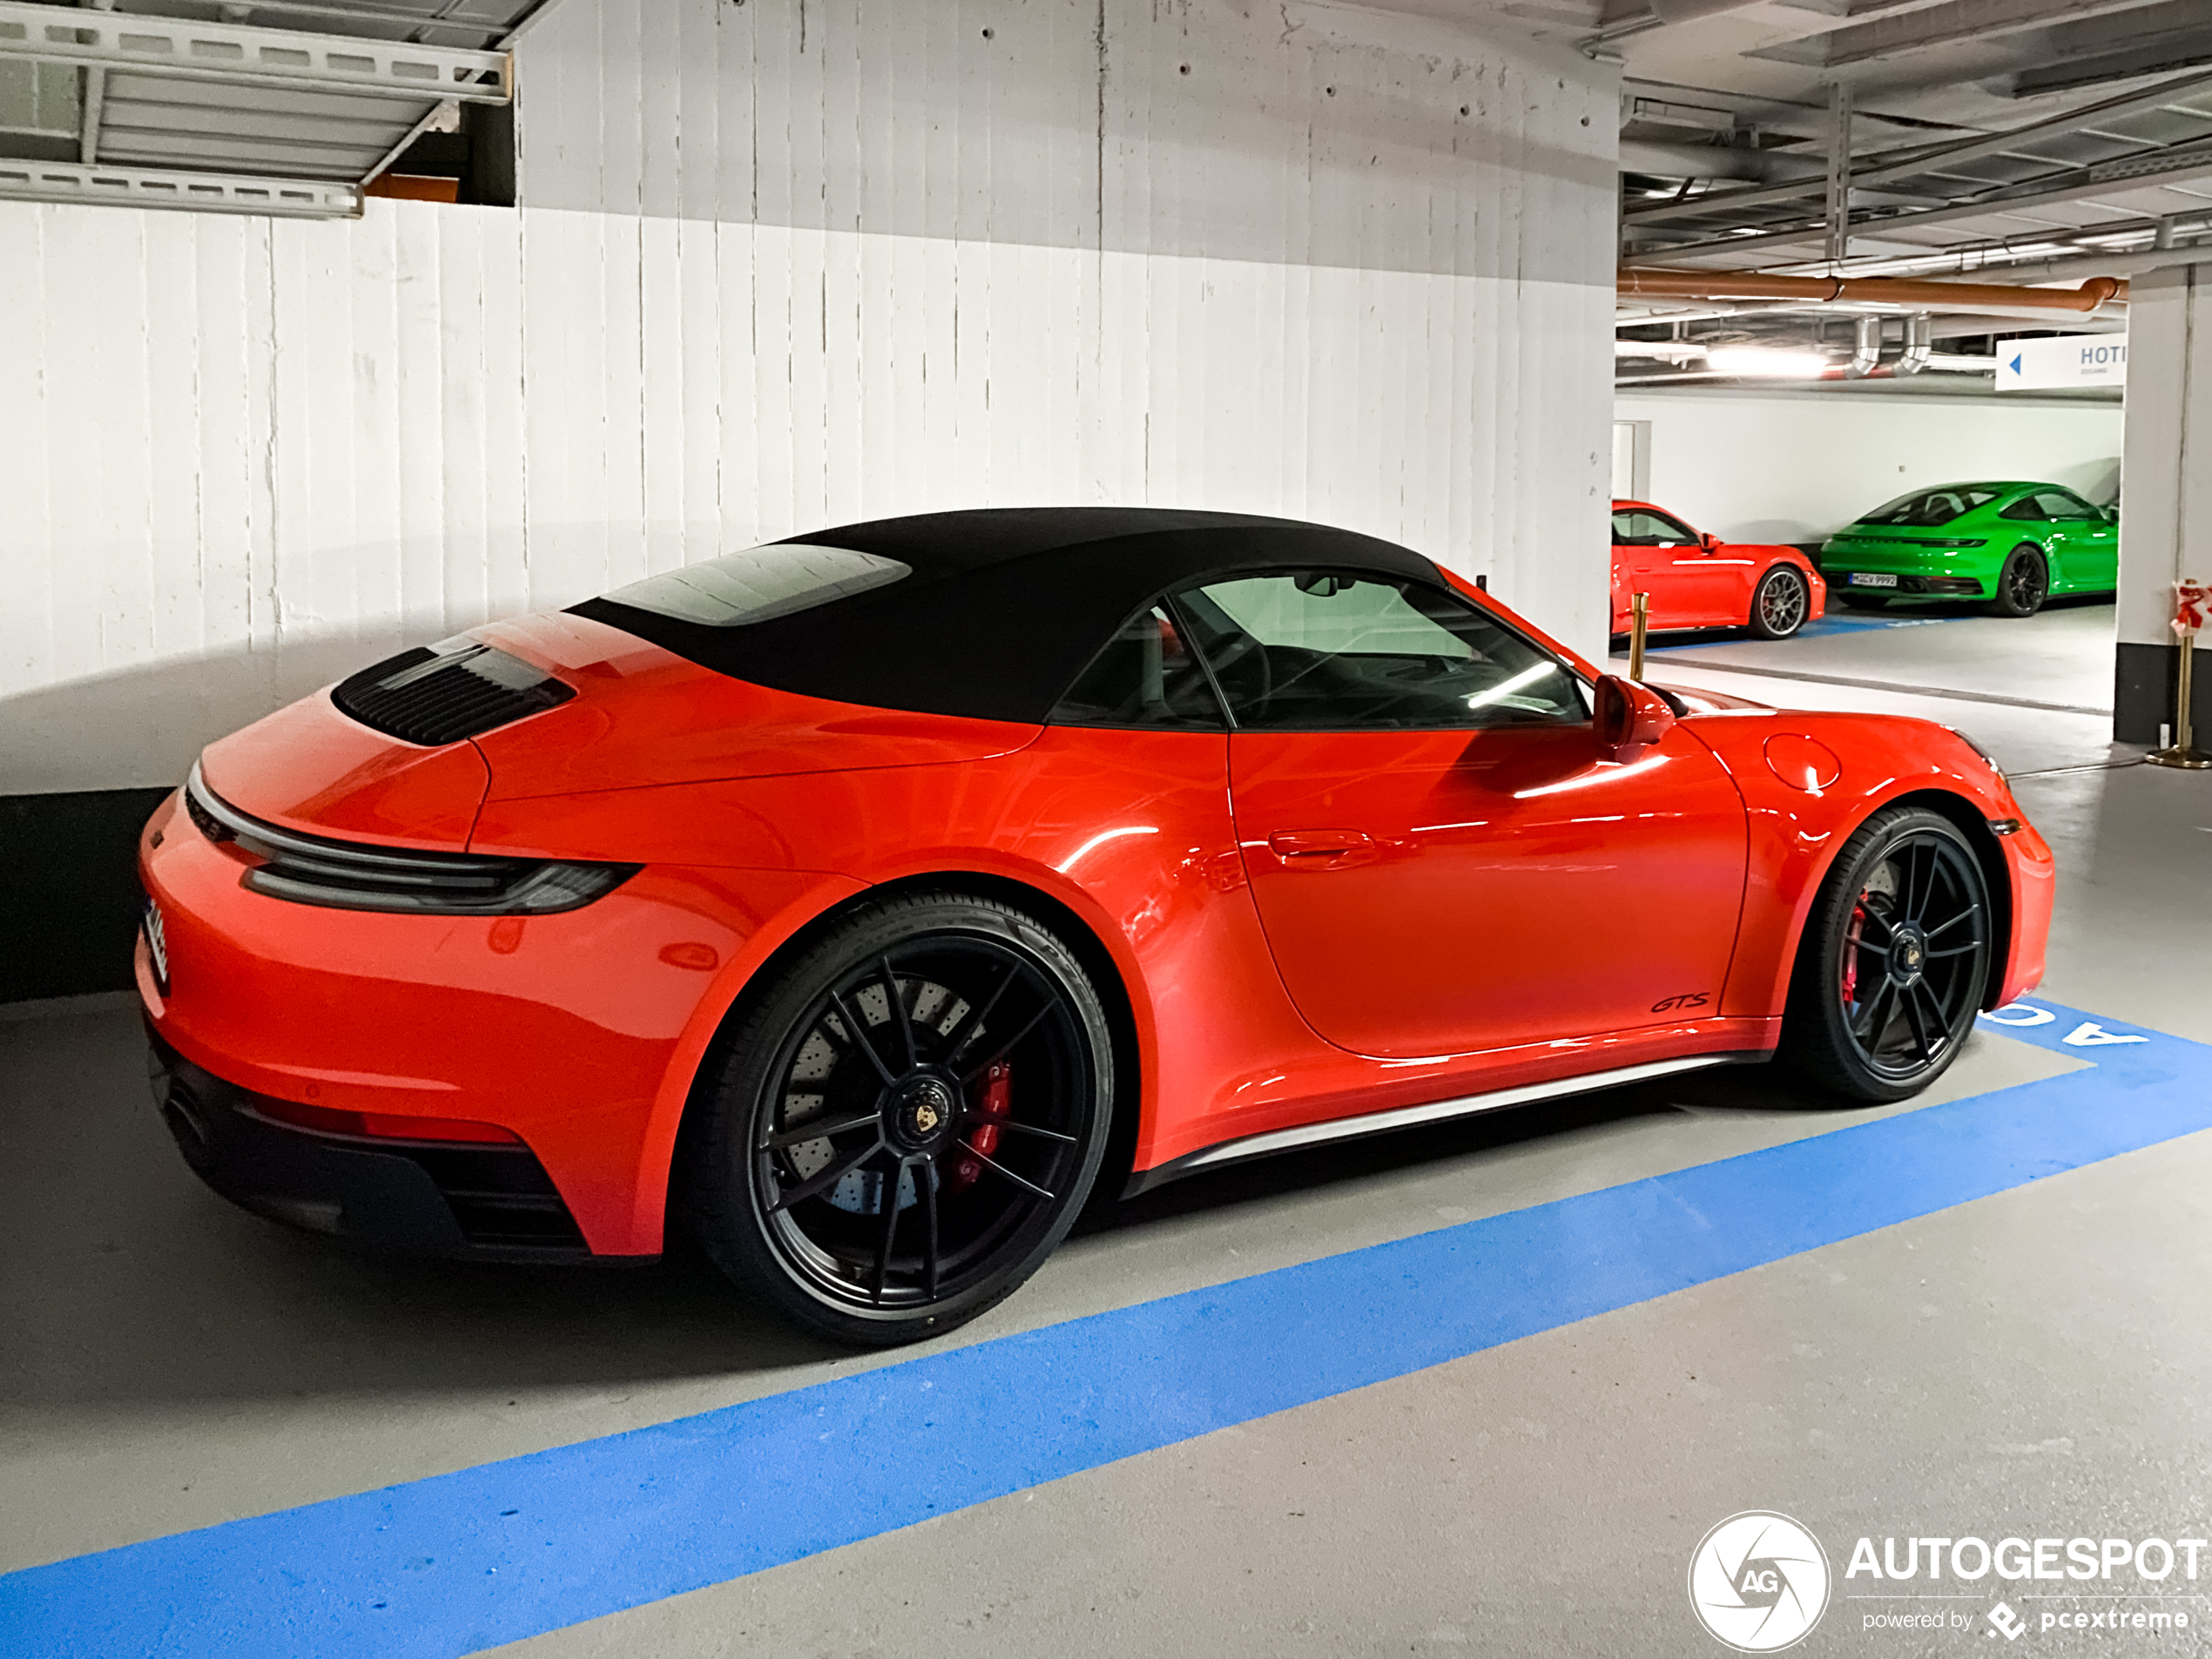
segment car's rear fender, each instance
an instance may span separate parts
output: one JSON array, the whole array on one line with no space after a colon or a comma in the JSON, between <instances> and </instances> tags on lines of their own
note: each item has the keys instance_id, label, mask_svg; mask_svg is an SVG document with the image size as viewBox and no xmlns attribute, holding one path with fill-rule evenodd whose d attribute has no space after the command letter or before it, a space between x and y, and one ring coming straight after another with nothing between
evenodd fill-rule
<instances>
[{"instance_id":1,"label":"car's rear fender","mask_svg":"<svg viewBox=\"0 0 2212 1659\"><path fill-rule=\"evenodd\" d=\"M640 1207L659 1203L666 1221L685 1130L708 1085L717 1041L738 1024L753 998L766 993L786 967L857 909L907 893L939 889L995 898L1044 922L1076 954L1097 989L1113 1034L1116 1096L1113 1136L1096 1182L1098 1192L1118 1192L1130 1170L1151 1096L1150 1021L1137 1018L1144 981L1123 951L1114 949L1110 923L1081 890L1055 891L1034 870L1013 876L1001 870L938 867L872 885L846 884L842 891L820 890L782 919L772 934L755 935L761 948L731 964L702 1001L671 1063L656 1102L645 1170L640 1170Z\"/></svg>"}]
</instances>

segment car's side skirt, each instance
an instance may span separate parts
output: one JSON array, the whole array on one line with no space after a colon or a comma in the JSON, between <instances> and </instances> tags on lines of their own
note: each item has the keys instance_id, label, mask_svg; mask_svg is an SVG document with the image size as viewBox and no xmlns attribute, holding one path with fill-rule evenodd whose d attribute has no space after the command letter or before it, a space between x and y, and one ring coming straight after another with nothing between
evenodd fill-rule
<instances>
[{"instance_id":1,"label":"car's side skirt","mask_svg":"<svg viewBox=\"0 0 2212 1659\"><path fill-rule=\"evenodd\" d=\"M1512 1088L1259 1133L1219 1143L1132 1174L1121 1196L1130 1198L1182 1177L1251 1159L1324 1143L1391 1131L1651 1080L1683 1072L1724 1064L1760 1062L1771 1058L1771 1051L1764 1049L1705 1054L1653 1062Z\"/></svg>"}]
</instances>

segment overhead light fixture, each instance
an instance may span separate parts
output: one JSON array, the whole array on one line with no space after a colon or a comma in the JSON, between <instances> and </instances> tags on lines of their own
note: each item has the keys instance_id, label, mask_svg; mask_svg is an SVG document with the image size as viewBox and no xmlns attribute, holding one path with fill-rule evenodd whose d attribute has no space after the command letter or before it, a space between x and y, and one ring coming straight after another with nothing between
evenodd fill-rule
<instances>
[{"instance_id":1,"label":"overhead light fixture","mask_svg":"<svg viewBox=\"0 0 2212 1659\"><path fill-rule=\"evenodd\" d=\"M1747 378L1812 379L1820 377L1831 367L1829 358L1820 353L1751 346L1714 348L1704 355L1709 368L1717 374Z\"/></svg>"}]
</instances>

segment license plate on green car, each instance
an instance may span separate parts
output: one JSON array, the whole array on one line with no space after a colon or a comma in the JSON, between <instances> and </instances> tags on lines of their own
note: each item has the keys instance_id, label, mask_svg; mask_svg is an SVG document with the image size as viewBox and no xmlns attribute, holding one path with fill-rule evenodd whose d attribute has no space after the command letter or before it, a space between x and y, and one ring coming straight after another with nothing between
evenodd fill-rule
<instances>
[{"instance_id":1,"label":"license plate on green car","mask_svg":"<svg viewBox=\"0 0 2212 1659\"><path fill-rule=\"evenodd\" d=\"M1848 577L1848 585L1871 588L1896 588L1898 577L1893 573L1852 572Z\"/></svg>"}]
</instances>

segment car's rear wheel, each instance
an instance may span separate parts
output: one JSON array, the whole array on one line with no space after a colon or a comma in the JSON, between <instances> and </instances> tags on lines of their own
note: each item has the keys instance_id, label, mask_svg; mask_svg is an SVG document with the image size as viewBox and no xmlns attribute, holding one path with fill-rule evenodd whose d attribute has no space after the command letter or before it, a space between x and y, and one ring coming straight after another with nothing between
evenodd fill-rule
<instances>
[{"instance_id":1,"label":"car's rear wheel","mask_svg":"<svg viewBox=\"0 0 2212 1659\"><path fill-rule=\"evenodd\" d=\"M992 899L954 892L899 896L855 911L786 965L719 1044L685 1136L686 1205L691 1229L717 1265L801 1324L845 1343L887 1346L941 1333L984 1312L1023 1283L1065 1236L1091 1188L1106 1144L1113 1087L1110 1037L1097 992L1069 946L1035 918Z\"/></svg>"},{"instance_id":2,"label":"car's rear wheel","mask_svg":"<svg viewBox=\"0 0 2212 1659\"><path fill-rule=\"evenodd\" d=\"M1804 625L1810 609L1810 588L1801 572L1786 563L1771 569L1761 580L1752 597L1749 619L1751 631L1761 638L1779 639L1791 637Z\"/></svg>"},{"instance_id":3,"label":"car's rear wheel","mask_svg":"<svg viewBox=\"0 0 2212 1659\"><path fill-rule=\"evenodd\" d=\"M1982 999L1992 947L1992 907L1980 864L1956 826L1933 811L1905 806L1878 813L1846 843L1808 916L1791 983L1779 1055L1823 1089L1860 1101L1892 1102L1917 1094L1954 1061Z\"/></svg>"},{"instance_id":4,"label":"car's rear wheel","mask_svg":"<svg viewBox=\"0 0 2212 1659\"><path fill-rule=\"evenodd\" d=\"M1992 615L2007 617L2024 617L2038 612L2049 595L2048 566L2041 551L2029 544L2014 548L2006 559L1999 577L1994 595L1986 607Z\"/></svg>"},{"instance_id":5,"label":"car's rear wheel","mask_svg":"<svg viewBox=\"0 0 2212 1659\"><path fill-rule=\"evenodd\" d=\"M1885 608L1891 603L1892 596L1888 594L1847 590L1841 596L1845 605L1856 610L1874 610Z\"/></svg>"}]
</instances>

